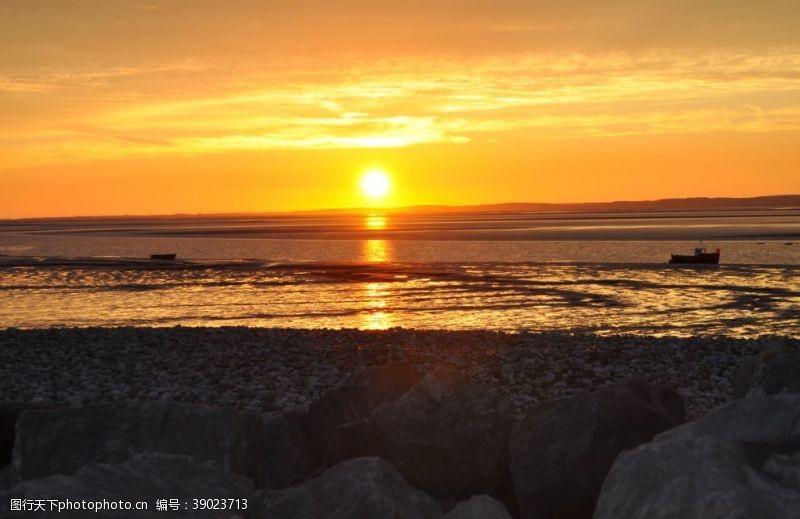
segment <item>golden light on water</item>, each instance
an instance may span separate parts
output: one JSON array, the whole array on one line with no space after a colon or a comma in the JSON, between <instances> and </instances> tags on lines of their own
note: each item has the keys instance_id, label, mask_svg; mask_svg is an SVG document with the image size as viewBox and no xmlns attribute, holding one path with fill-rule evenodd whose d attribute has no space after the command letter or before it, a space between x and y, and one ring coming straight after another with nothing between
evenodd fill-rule
<instances>
[{"instance_id":1,"label":"golden light on water","mask_svg":"<svg viewBox=\"0 0 800 519\"><path fill-rule=\"evenodd\" d=\"M368 230L381 230L386 229L387 225L387 221L386 216L382 215L371 214L366 217L364 222L365 226Z\"/></svg>"},{"instance_id":2,"label":"golden light on water","mask_svg":"<svg viewBox=\"0 0 800 519\"><path fill-rule=\"evenodd\" d=\"M374 330L387 329L393 326L392 314L386 310L387 306L387 298L389 294L389 283L368 283L365 285L366 305L366 311L363 315L363 328Z\"/></svg>"},{"instance_id":3,"label":"golden light on water","mask_svg":"<svg viewBox=\"0 0 800 519\"><path fill-rule=\"evenodd\" d=\"M392 314L387 311L390 283L378 282L364 283L365 303L363 311L363 328L376 330L381 329L387 329L393 326ZM362 247L362 261L369 263L384 263L392 260L392 249L391 242L387 240L364 240ZM385 218L381 223L385 225Z\"/></svg>"},{"instance_id":4,"label":"golden light on water","mask_svg":"<svg viewBox=\"0 0 800 519\"><path fill-rule=\"evenodd\" d=\"M391 186L390 178L386 172L380 169L373 169L368 171L362 176L360 184L362 192L367 198L375 200L383 198L388 194Z\"/></svg>"},{"instance_id":5,"label":"golden light on water","mask_svg":"<svg viewBox=\"0 0 800 519\"><path fill-rule=\"evenodd\" d=\"M369 263L380 263L390 261L392 258L391 245L390 241L377 239L375 240L367 240L362 243L362 260Z\"/></svg>"}]
</instances>

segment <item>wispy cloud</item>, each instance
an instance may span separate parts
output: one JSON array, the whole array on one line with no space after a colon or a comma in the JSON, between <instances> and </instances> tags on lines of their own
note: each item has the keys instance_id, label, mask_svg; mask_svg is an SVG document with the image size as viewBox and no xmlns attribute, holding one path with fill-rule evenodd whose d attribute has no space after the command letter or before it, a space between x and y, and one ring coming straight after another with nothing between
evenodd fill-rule
<instances>
[{"instance_id":1,"label":"wispy cloud","mask_svg":"<svg viewBox=\"0 0 800 519\"><path fill-rule=\"evenodd\" d=\"M254 65L225 70L229 75L196 61L137 68L123 68L0 81L0 88L13 89L20 107L42 118L26 127L0 125L0 148L4 137L33 150L45 146L62 150L65 157L81 156L80 148L107 156L162 153L198 153L237 149L305 149L401 147L434 143L460 144L483 139L495 139L506 135L551 139L666 133L800 131L800 48L784 48L765 53L722 52L656 52L632 55L621 53L599 55L571 54L501 57L481 60L435 59L386 61L368 66L358 61L334 70L311 63L264 72ZM73 108L88 96L86 111ZM213 78L205 84L195 84L199 77ZM120 143L116 147L105 141L110 137ZM76 128L103 129L91 133Z\"/></svg>"}]
</instances>

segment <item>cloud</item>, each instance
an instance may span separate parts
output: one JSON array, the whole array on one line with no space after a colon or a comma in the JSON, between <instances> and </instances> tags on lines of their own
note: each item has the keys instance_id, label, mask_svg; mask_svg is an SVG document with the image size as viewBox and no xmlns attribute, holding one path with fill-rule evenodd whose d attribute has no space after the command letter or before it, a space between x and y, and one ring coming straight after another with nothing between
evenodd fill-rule
<instances>
[{"instance_id":1,"label":"cloud","mask_svg":"<svg viewBox=\"0 0 800 519\"><path fill-rule=\"evenodd\" d=\"M0 48L14 49L20 66L42 56L86 56L109 62L150 57L171 61L188 55L217 57L226 62L244 56L289 56L367 54L374 56L449 55L484 57L500 53L563 52L636 52L649 49L714 48L763 49L796 44L800 25L800 4L790 0L761 0L757 2L727 2L704 0L643 1L639 0L573 0L557 2L550 0L440 0L412 1L350 0L342 3L323 0L296 0L289 2L195 0L191 1L154 0L143 3L84 0L80 2L5 0L0 5ZM58 38L41 38L42 34L52 34Z\"/></svg>"},{"instance_id":2,"label":"cloud","mask_svg":"<svg viewBox=\"0 0 800 519\"><path fill-rule=\"evenodd\" d=\"M141 144L155 146L170 147L174 146L174 143L169 142L161 140L151 139L146 138L129 136L120 135L116 135L112 137L124 142L129 142L135 144Z\"/></svg>"},{"instance_id":3,"label":"cloud","mask_svg":"<svg viewBox=\"0 0 800 519\"><path fill-rule=\"evenodd\" d=\"M495 139L561 139L659 133L766 132L800 129L800 76L800 48L790 47L759 53L735 51L656 51L645 53L546 53L521 56L496 56L484 59L464 58L386 59L376 63L357 58L332 69L322 59L263 64L255 62L220 68L201 60L104 69L85 67L66 75L55 72L0 84L15 85L14 100L1 106L9 122L0 123L0 147L69 158L212 152L222 150L366 148L393 148L435 143L455 145Z\"/></svg>"},{"instance_id":4,"label":"cloud","mask_svg":"<svg viewBox=\"0 0 800 519\"><path fill-rule=\"evenodd\" d=\"M0 70L0 92L51 92L58 90L77 88L93 88L119 84L123 82L129 82L134 79L143 80L155 78L162 78L171 74L191 74L209 71L209 66L197 60L186 60L180 62L141 66L128 66L93 68L81 66L70 69L62 67L51 68L44 72L32 73L25 75L3 75Z\"/></svg>"}]
</instances>

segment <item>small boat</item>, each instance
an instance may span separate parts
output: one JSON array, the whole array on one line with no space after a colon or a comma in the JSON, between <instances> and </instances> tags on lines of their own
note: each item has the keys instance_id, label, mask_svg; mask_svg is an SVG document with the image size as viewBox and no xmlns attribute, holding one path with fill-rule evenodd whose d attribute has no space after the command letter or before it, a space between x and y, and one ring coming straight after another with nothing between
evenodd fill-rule
<instances>
[{"instance_id":1,"label":"small boat","mask_svg":"<svg viewBox=\"0 0 800 519\"><path fill-rule=\"evenodd\" d=\"M162 260L171 261L176 260L178 254L172 253L168 254L151 254L150 257L151 260Z\"/></svg>"},{"instance_id":2,"label":"small boat","mask_svg":"<svg viewBox=\"0 0 800 519\"><path fill-rule=\"evenodd\" d=\"M696 247L693 255L680 255L672 254L669 263L672 264L718 264L720 257L720 249L716 249L715 252L709 252L701 246Z\"/></svg>"}]
</instances>

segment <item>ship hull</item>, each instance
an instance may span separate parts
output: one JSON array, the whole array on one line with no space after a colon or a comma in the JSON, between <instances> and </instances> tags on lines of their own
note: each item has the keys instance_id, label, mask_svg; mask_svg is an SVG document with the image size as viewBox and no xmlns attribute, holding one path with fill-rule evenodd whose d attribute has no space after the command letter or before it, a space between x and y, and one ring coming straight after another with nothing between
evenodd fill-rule
<instances>
[{"instance_id":1,"label":"ship hull","mask_svg":"<svg viewBox=\"0 0 800 519\"><path fill-rule=\"evenodd\" d=\"M670 264L719 264L720 253L704 253L697 255L671 255Z\"/></svg>"}]
</instances>

